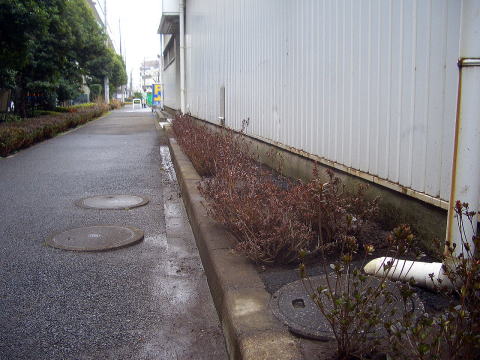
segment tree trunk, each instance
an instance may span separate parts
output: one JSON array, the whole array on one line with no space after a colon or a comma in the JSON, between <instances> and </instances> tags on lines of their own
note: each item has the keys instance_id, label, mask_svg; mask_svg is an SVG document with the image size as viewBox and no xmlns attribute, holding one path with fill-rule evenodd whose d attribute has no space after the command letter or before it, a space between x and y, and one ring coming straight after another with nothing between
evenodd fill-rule
<instances>
[{"instance_id":1,"label":"tree trunk","mask_svg":"<svg viewBox=\"0 0 480 360\"><path fill-rule=\"evenodd\" d=\"M15 103L15 113L19 115L20 117L24 118L27 116L26 101L26 84L23 78L19 76L18 78L17 76L17 87L16 87L14 96L15 100L14 105Z\"/></svg>"}]
</instances>

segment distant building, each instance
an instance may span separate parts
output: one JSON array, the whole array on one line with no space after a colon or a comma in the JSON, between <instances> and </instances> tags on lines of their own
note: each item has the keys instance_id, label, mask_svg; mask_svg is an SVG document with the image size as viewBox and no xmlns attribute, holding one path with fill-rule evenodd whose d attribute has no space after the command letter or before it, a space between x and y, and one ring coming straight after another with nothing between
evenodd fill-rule
<instances>
[{"instance_id":1,"label":"distant building","mask_svg":"<svg viewBox=\"0 0 480 360\"><path fill-rule=\"evenodd\" d=\"M152 59L150 60L145 60L140 67L140 71L141 85L142 89L146 92L149 88L150 90L152 85L160 82L160 59Z\"/></svg>"}]
</instances>

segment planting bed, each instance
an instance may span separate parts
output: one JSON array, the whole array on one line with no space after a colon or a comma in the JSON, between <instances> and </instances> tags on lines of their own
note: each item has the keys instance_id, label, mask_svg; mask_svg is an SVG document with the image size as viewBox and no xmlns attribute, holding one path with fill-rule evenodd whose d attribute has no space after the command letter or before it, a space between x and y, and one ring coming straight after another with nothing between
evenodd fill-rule
<instances>
[{"instance_id":1,"label":"planting bed","mask_svg":"<svg viewBox=\"0 0 480 360\"><path fill-rule=\"evenodd\" d=\"M7 156L12 153L19 150L30 146L38 142L45 140L69 129L86 123L100 116L110 110L120 106L116 103L111 105L103 104L89 104L86 106L79 106L68 108L64 108L62 113L49 113L38 117L28 118L17 121L0 123L0 156Z\"/></svg>"},{"instance_id":2,"label":"planting bed","mask_svg":"<svg viewBox=\"0 0 480 360\"><path fill-rule=\"evenodd\" d=\"M256 162L239 136L230 131L221 129L214 133L187 116L179 116L174 120L173 127L177 141L202 177L193 173L182 154L174 161L186 194L185 198L196 237L200 238L199 247L217 308L224 327L231 358L250 358L244 344L253 335L236 331L238 306L231 306L232 296L230 288L234 288L239 299L248 298L253 291L260 297L257 317L240 320L241 328L254 322L255 331L268 332L279 327L272 319L266 294L271 295L287 284L305 277L303 264L309 277L338 271L337 265L346 264L351 268L362 268L364 262L381 255L414 259L421 253L422 261L437 260L426 257L413 242L414 237L408 226L397 227L391 234L374 222L378 202L362 198L363 188L354 194L345 193L339 180L330 175L330 182L322 184L314 178L309 184L288 179ZM260 357L266 359L330 359L337 358L337 340L322 342L298 337L295 341L285 337L292 348L300 349L301 355L295 351L284 356L275 355ZM423 303L426 311L434 315L443 311L452 300L429 291L402 285L402 292L413 290ZM390 342L385 338L367 358L384 359ZM256 345L268 347L272 345L270 340ZM226 246L235 250L224 254ZM176 143L172 148L172 153L178 152ZM436 358L420 355L418 359ZM216 223L207 220L207 216L215 219ZM421 351L426 351L420 343L418 347ZM200 201L206 206L199 210ZM265 316L265 325L259 325ZM413 295L406 295L406 300L411 299ZM235 274L231 276L231 268L235 269ZM349 355L342 359L354 359ZM239 277L240 273L251 274ZM231 283L236 278L240 283ZM219 260L218 251L223 254ZM245 263L245 257L251 260ZM316 290L321 295L324 291Z\"/></svg>"}]
</instances>

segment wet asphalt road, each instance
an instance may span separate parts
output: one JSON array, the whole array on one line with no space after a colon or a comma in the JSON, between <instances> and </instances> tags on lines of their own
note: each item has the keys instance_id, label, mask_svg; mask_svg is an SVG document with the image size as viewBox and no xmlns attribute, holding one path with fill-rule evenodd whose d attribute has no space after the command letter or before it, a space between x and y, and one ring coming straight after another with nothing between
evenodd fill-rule
<instances>
[{"instance_id":1,"label":"wet asphalt road","mask_svg":"<svg viewBox=\"0 0 480 360\"><path fill-rule=\"evenodd\" d=\"M226 359L225 345L201 263L181 200L164 137L155 130L153 115L147 111L132 112L128 109L114 112L79 129L24 150L12 157L0 160L0 359ZM51 248L43 245L48 236L72 228L99 224L132 225L145 231L145 240L134 246L114 251L95 253L76 253ZM136 194L148 197L151 202L145 206L125 211L83 209L74 205L74 201L87 196L100 194Z\"/></svg>"}]
</instances>

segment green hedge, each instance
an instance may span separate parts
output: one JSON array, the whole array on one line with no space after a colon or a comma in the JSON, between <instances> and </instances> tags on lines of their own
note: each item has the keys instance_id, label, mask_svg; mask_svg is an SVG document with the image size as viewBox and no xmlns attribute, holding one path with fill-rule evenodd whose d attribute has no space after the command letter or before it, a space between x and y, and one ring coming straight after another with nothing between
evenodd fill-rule
<instances>
[{"instance_id":1,"label":"green hedge","mask_svg":"<svg viewBox=\"0 0 480 360\"><path fill-rule=\"evenodd\" d=\"M0 156L6 156L16 151L52 137L71 128L84 124L100 116L104 113L116 107L118 105L94 104L90 104L78 107L75 107L75 111L56 114L50 114L33 118L29 118L18 122L0 123Z\"/></svg>"}]
</instances>

